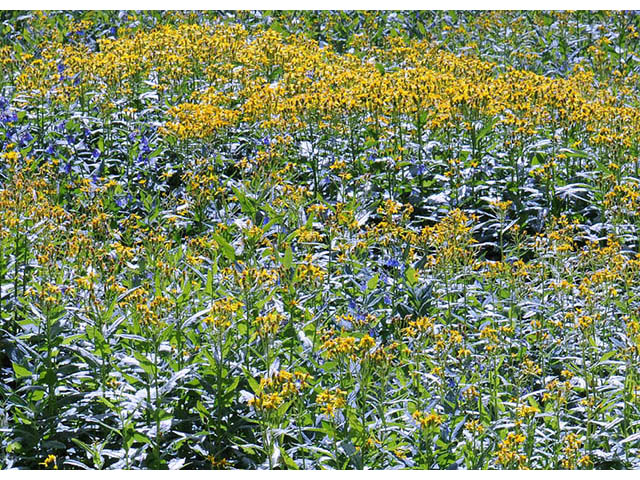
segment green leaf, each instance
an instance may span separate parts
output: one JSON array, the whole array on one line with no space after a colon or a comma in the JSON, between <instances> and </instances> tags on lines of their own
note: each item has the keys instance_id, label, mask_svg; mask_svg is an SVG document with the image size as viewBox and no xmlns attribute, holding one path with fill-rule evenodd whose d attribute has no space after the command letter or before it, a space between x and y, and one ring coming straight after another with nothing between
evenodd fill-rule
<instances>
[{"instance_id":1,"label":"green leaf","mask_svg":"<svg viewBox=\"0 0 640 480\"><path fill-rule=\"evenodd\" d=\"M238 385L240 380L240 378L239 376L235 376L233 381L231 383L226 389L226 391L227 393L234 392Z\"/></svg>"},{"instance_id":2,"label":"green leaf","mask_svg":"<svg viewBox=\"0 0 640 480\"><path fill-rule=\"evenodd\" d=\"M252 217L253 217L256 211L255 207L248 197L239 189L235 187L232 187L232 191L233 191L241 206L242 212Z\"/></svg>"},{"instance_id":3,"label":"green leaf","mask_svg":"<svg viewBox=\"0 0 640 480\"><path fill-rule=\"evenodd\" d=\"M11 453L18 452L22 449L22 445L17 441L13 441L15 442L10 443L6 448L7 453Z\"/></svg>"},{"instance_id":4,"label":"green leaf","mask_svg":"<svg viewBox=\"0 0 640 480\"><path fill-rule=\"evenodd\" d=\"M379 274L376 274L376 275L369 279L367 283L367 291L371 291L375 289L377 286L379 279Z\"/></svg>"},{"instance_id":5,"label":"green leaf","mask_svg":"<svg viewBox=\"0 0 640 480\"><path fill-rule=\"evenodd\" d=\"M138 432L133 433L133 441L135 442L139 442L145 444L152 444L152 442L149 437L145 435Z\"/></svg>"},{"instance_id":6,"label":"green leaf","mask_svg":"<svg viewBox=\"0 0 640 480\"><path fill-rule=\"evenodd\" d=\"M210 415L208 411L204 405L202 404L200 400L198 400L196 406L196 410L200 413L201 413L203 417L207 417Z\"/></svg>"},{"instance_id":7,"label":"green leaf","mask_svg":"<svg viewBox=\"0 0 640 480\"><path fill-rule=\"evenodd\" d=\"M44 390L35 390L30 396L30 401L35 402L41 401L43 397L44 399L44 394L45 394Z\"/></svg>"},{"instance_id":8,"label":"green leaf","mask_svg":"<svg viewBox=\"0 0 640 480\"><path fill-rule=\"evenodd\" d=\"M313 223L315 219L315 213L311 213L308 218L305 224L305 226L307 229L311 229L313 225Z\"/></svg>"},{"instance_id":9,"label":"green leaf","mask_svg":"<svg viewBox=\"0 0 640 480\"><path fill-rule=\"evenodd\" d=\"M212 236L221 249L223 254L231 261L235 261L236 257L234 248L219 234L212 234Z\"/></svg>"},{"instance_id":10,"label":"green leaf","mask_svg":"<svg viewBox=\"0 0 640 480\"><path fill-rule=\"evenodd\" d=\"M247 380L253 392L256 393L256 394L260 392L261 390L259 383L252 377L250 376L246 376Z\"/></svg>"},{"instance_id":11,"label":"green leaf","mask_svg":"<svg viewBox=\"0 0 640 480\"><path fill-rule=\"evenodd\" d=\"M602 357L598 363L601 364L602 364L615 357L618 352L616 351L610 351L606 353L602 356Z\"/></svg>"},{"instance_id":12,"label":"green leaf","mask_svg":"<svg viewBox=\"0 0 640 480\"><path fill-rule=\"evenodd\" d=\"M416 272L414 268L412 267L411 267L406 270L406 275L407 281L410 286L414 286L417 282Z\"/></svg>"},{"instance_id":13,"label":"green leaf","mask_svg":"<svg viewBox=\"0 0 640 480\"><path fill-rule=\"evenodd\" d=\"M147 374L152 375L154 374L155 367L154 367L153 363L142 354L138 352L134 352L134 356L138 361L140 365L140 366Z\"/></svg>"},{"instance_id":14,"label":"green leaf","mask_svg":"<svg viewBox=\"0 0 640 480\"><path fill-rule=\"evenodd\" d=\"M287 36L289 32L277 21L276 21L271 24L271 28L275 31L279 33L284 36Z\"/></svg>"},{"instance_id":15,"label":"green leaf","mask_svg":"<svg viewBox=\"0 0 640 480\"><path fill-rule=\"evenodd\" d=\"M98 401L102 403L115 412L116 411L116 406L111 402L105 398L103 397L98 397Z\"/></svg>"},{"instance_id":16,"label":"green leaf","mask_svg":"<svg viewBox=\"0 0 640 480\"><path fill-rule=\"evenodd\" d=\"M285 453L282 449L280 451L281 457L288 468L295 470L299 470L299 468L292 458Z\"/></svg>"},{"instance_id":17,"label":"green leaf","mask_svg":"<svg viewBox=\"0 0 640 480\"><path fill-rule=\"evenodd\" d=\"M75 342L84 338L85 338L85 334L75 334L77 335L72 335L64 339L61 344L64 345L69 345Z\"/></svg>"},{"instance_id":18,"label":"green leaf","mask_svg":"<svg viewBox=\"0 0 640 480\"><path fill-rule=\"evenodd\" d=\"M424 25L422 24L424 23L419 22L417 25L419 31L423 38L427 36L427 33Z\"/></svg>"},{"instance_id":19,"label":"green leaf","mask_svg":"<svg viewBox=\"0 0 640 480\"><path fill-rule=\"evenodd\" d=\"M210 269L207 274L207 279L206 283L205 292L208 296L213 294L213 271ZM191 282L186 282L189 283Z\"/></svg>"},{"instance_id":20,"label":"green leaf","mask_svg":"<svg viewBox=\"0 0 640 480\"><path fill-rule=\"evenodd\" d=\"M30 376L32 375L32 372L31 372L25 368L15 363L12 363L13 369L16 375L17 379Z\"/></svg>"},{"instance_id":21,"label":"green leaf","mask_svg":"<svg viewBox=\"0 0 640 480\"><path fill-rule=\"evenodd\" d=\"M90 453L92 453L93 449L88 445L80 440L76 438L71 438L71 441L85 450Z\"/></svg>"},{"instance_id":22,"label":"green leaf","mask_svg":"<svg viewBox=\"0 0 640 480\"><path fill-rule=\"evenodd\" d=\"M540 406L533 396L530 396L527 398L529 403L532 407L538 408L540 410L541 410Z\"/></svg>"},{"instance_id":23,"label":"green leaf","mask_svg":"<svg viewBox=\"0 0 640 480\"><path fill-rule=\"evenodd\" d=\"M283 258L282 263L287 269L291 268L293 261L293 256L291 247L288 247Z\"/></svg>"}]
</instances>

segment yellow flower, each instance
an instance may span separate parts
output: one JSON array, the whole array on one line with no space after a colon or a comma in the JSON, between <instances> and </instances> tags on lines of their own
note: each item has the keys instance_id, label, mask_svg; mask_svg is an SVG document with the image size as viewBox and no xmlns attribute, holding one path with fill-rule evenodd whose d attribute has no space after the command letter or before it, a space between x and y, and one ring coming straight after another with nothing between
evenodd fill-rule
<instances>
[{"instance_id":1,"label":"yellow flower","mask_svg":"<svg viewBox=\"0 0 640 480\"><path fill-rule=\"evenodd\" d=\"M419 424L421 428L425 429L429 429L433 427L437 427L443 423L444 417L433 411L431 413L427 414L418 410L416 410L412 415L413 419Z\"/></svg>"},{"instance_id":2,"label":"yellow flower","mask_svg":"<svg viewBox=\"0 0 640 480\"><path fill-rule=\"evenodd\" d=\"M511 465L515 462L517 463L519 468L524 468L526 457L518 452L520 445L525 442L526 438L523 434L510 432L499 445L499 449L497 453L497 462L498 464L506 467Z\"/></svg>"},{"instance_id":3,"label":"yellow flower","mask_svg":"<svg viewBox=\"0 0 640 480\"><path fill-rule=\"evenodd\" d=\"M518 407L516 412L517 416L521 418L532 417L537 413L540 413L540 410L536 407L528 405L522 405Z\"/></svg>"},{"instance_id":4,"label":"yellow flower","mask_svg":"<svg viewBox=\"0 0 640 480\"><path fill-rule=\"evenodd\" d=\"M474 434L478 435L482 434L485 430L485 427L477 420L471 420L465 423L465 428L470 432Z\"/></svg>"},{"instance_id":5,"label":"yellow flower","mask_svg":"<svg viewBox=\"0 0 640 480\"><path fill-rule=\"evenodd\" d=\"M57 463L56 456L52 454L51 454L47 456L48 457L44 460L45 461L38 464L42 465L46 468L50 466L49 465L53 464L53 469L57 470L58 468Z\"/></svg>"},{"instance_id":6,"label":"yellow flower","mask_svg":"<svg viewBox=\"0 0 640 480\"><path fill-rule=\"evenodd\" d=\"M323 413L332 417L335 417L335 410L345 407L346 403L346 394L347 392L337 388L334 393L330 392L329 390L325 390L317 395L317 402L322 405Z\"/></svg>"},{"instance_id":7,"label":"yellow flower","mask_svg":"<svg viewBox=\"0 0 640 480\"><path fill-rule=\"evenodd\" d=\"M229 465L228 460L224 458L217 460L214 455L208 455L207 458L211 464L212 469L226 469Z\"/></svg>"}]
</instances>

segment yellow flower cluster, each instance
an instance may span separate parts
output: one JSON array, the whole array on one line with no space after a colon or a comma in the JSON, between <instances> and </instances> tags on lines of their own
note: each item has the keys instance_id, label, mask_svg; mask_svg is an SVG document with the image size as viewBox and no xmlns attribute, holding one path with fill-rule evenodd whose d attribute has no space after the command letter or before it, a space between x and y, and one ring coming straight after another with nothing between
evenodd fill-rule
<instances>
[{"instance_id":1,"label":"yellow flower cluster","mask_svg":"<svg viewBox=\"0 0 640 480\"><path fill-rule=\"evenodd\" d=\"M309 382L312 378L310 374L300 371L296 371L292 373L282 370L273 375L261 378L258 392L248 400L248 405L259 411L265 411L274 410L281 406L284 402L293 398L301 392L309 387Z\"/></svg>"},{"instance_id":2,"label":"yellow flower cluster","mask_svg":"<svg viewBox=\"0 0 640 480\"><path fill-rule=\"evenodd\" d=\"M413 412L412 417L418 424L420 428L428 430L432 429L441 425L444 421L444 417L434 411L428 413L417 410Z\"/></svg>"},{"instance_id":3,"label":"yellow flower cluster","mask_svg":"<svg viewBox=\"0 0 640 480\"><path fill-rule=\"evenodd\" d=\"M580 456L580 451L583 442L575 433L568 433L564 440L565 444L563 448L563 452L565 457L561 463L563 469L574 469L578 467L590 468L594 465L589 455L584 455Z\"/></svg>"},{"instance_id":4,"label":"yellow flower cluster","mask_svg":"<svg viewBox=\"0 0 640 480\"><path fill-rule=\"evenodd\" d=\"M366 333L358 342L357 338L350 336L339 336L326 340L321 347L327 357L331 359L343 355L354 360L367 354L376 343L374 339Z\"/></svg>"},{"instance_id":5,"label":"yellow flower cluster","mask_svg":"<svg viewBox=\"0 0 640 480\"><path fill-rule=\"evenodd\" d=\"M336 410L346 407L346 396L347 392L337 388L333 392L329 390L325 390L318 394L316 399L317 403L321 405L323 413L328 416L335 417Z\"/></svg>"},{"instance_id":6,"label":"yellow flower cluster","mask_svg":"<svg viewBox=\"0 0 640 480\"><path fill-rule=\"evenodd\" d=\"M528 405L521 405L517 407L516 412L516 416L520 418L530 418L534 416L536 415L534 414L540 413L540 409L534 406Z\"/></svg>"},{"instance_id":7,"label":"yellow flower cluster","mask_svg":"<svg viewBox=\"0 0 640 480\"><path fill-rule=\"evenodd\" d=\"M22 72L16 83L18 90L42 98L49 96L68 104L92 91L92 101L104 109L113 109L112 94L137 99L144 81L159 96L186 89L190 98L177 97L167 113L174 119L166 123L164 132L183 138L210 138L219 130L246 122L277 132L302 130L313 118L324 128L345 129L337 119L356 115L382 139L392 137L395 128L387 128L401 116L411 120L410 134L425 130L453 129L460 124L472 132L469 113L497 120L496 127L507 131L505 146L517 148L528 137L550 127L580 125L587 134L584 139L595 147L628 148L637 140L640 129L640 116L637 108L621 103L616 95L598 87L593 72L577 70L568 78L551 78L511 67L502 72L496 64L453 54L424 41L389 39L389 47L383 50L372 47L362 56L341 54L299 35L283 36L273 30L249 31L238 25L207 26L182 24L176 27L166 25L116 39L100 38L98 51L92 52L83 44L63 44L54 36L42 47L42 59L22 56L19 66ZM64 77L56 70L59 60L65 65ZM81 78L76 85L70 78Z\"/></svg>"},{"instance_id":8,"label":"yellow flower cluster","mask_svg":"<svg viewBox=\"0 0 640 480\"><path fill-rule=\"evenodd\" d=\"M441 221L432 227L428 226L424 227L421 233L420 239L428 248L435 249L435 253L429 257L431 265L437 266L442 265L465 265L469 264L473 261L474 255L472 247L476 241L472 236L470 222L472 219L459 209L454 209Z\"/></svg>"},{"instance_id":9,"label":"yellow flower cluster","mask_svg":"<svg viewBox=\"0 0 640 480\"><path fill-rule=\"evenodd\" d=\"M52 454L51 455L50 453L44 461L44 462L39 463L39 465L43 465L46 468L52 465L54 470L58 469L56 456Z\"/></svg>"},{"instance_id":10,"label":"yellow flower cluster","mask_svg":"<svg viewBox=\"0 0 640 480\"><path fill-rule=\"evenodd\" d=\"M204 323L212 326L219 330L229 328L232 324L232 318L244 305L243 303L231 298L224 298L214 302L211 307L209 314L204 318Z\"/></svg>"},{"instance_id":11,"label":"yellow flower cluster","mask_svg":"<svg viewBox=\"0 0 640 480\"><path fill-rule=\"evenodd\" d=\"M415 320L410 320L408 326L403 329L403 334L410 338L414 338L423 333L429 333L433 331L435 324L435 319L428 317L420 317Z\"/></svg>"},{"instance_id":12,"label":"yellow flower cluster","mask_svg":"<svg viewBox=\"0 0 640 480\"><path fill-rule=\"evenodd\" d=\"M266 338L270 336L275 334L278 330L280 326L285 319L284 315L281 314L276 311L273 311L265 315L256 317L254 323L257 327L259 333L261 337Z\"/></svg>"},{"instance_id":13,"label":"yellow flower cluster","mask_svg":"<svg viewBox=\"0 0 640 480\"><path fill-rule=\"evenodd\" d=\"M499 445L497 455L497 463L507 468L515 466L521 469L526 467L526 456L518 452L521 445L527 440L523 434L517 433L509 432L503 441Z\"/></svg>"}]
</instances>

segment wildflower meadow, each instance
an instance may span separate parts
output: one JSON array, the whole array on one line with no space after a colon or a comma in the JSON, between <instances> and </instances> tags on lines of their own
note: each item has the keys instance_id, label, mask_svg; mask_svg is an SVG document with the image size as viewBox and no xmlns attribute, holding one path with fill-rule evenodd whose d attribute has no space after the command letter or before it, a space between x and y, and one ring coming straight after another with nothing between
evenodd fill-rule
<instances>
[{"instance_id":1,"label":"wildflower meadow","mask_svg":"<svg viewBox=\"0 0 640 480\"><path fill-rule=\"evenodd\" d=\"M0 11L0 469L640 469L640 16L639 12L439 11L34 12Z\"/></svg>"}]
</instances>

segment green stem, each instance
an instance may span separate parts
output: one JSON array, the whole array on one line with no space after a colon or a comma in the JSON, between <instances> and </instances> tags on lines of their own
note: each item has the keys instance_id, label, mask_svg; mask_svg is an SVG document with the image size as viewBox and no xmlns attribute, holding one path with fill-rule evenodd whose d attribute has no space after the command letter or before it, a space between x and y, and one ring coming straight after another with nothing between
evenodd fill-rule
<instances>
[{"instance_id":1,"label":"green stem","mask_svg":"<svg viewBox=\"0 0 640 480\"><path fill-rule=\"evenodd\" d=\"M158 381L158 355L159 343L158 339L154 337L154 376L155 398L155 413L156 435L154 447L154 454L157 467L160 459L159 449L160 429L160 401Z\"/></svg>"}]
</instances>

